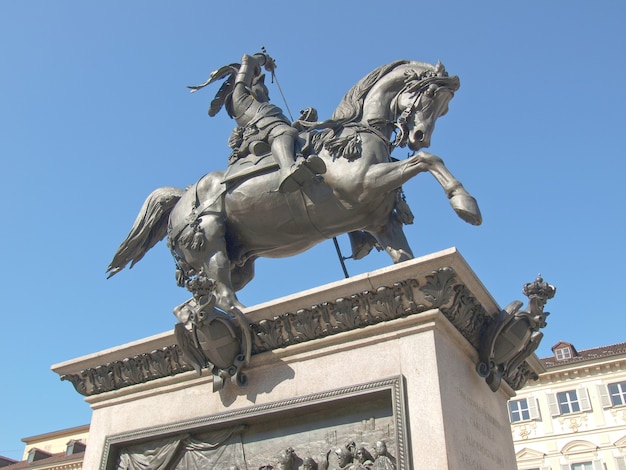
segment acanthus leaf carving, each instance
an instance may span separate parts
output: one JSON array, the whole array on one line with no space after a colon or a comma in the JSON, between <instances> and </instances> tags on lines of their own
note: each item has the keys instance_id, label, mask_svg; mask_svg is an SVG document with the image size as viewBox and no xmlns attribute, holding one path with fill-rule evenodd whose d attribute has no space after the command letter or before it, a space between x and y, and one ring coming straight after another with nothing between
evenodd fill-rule
<instances>
[{"instance_id":1,"label":"acanthus leaf carving","mask_svg":"<svg viewBox=\"0 0 626 470\"><path fill-rule=\"evenodd\" d=\"M454 270L450 267L443 267L426 276L426 283L421 289L422 292L425 298L430 304L430 309L440 308L449 303L453 296L453 287L456 280L456 276Z\"/></svg>"},{"instance_id":2,"label":"acanthus leaf carving","mask_svg":"<svg viewBox=\"0 0 626 470\"><path fill-rule=\"evenodd\" d=\"M340 298L335 302L334 307L331 313L335 320L338 328L342 331L347 331L361 327L362 321L359 311L359 306L355 305L354 298Z\"/></svg>"},{"instance_id":3,"label":"acanthus leaf carving","mask_svg":"<svg viewBox=\"0 0 626 470\"><path fill-rule=\"evenodd\" d=\"M370 304L373 312L375 322L386 321L401 317L404 313L402 302L402 296L398 294L394 288L383 287L379 287L375 292L370 295Z\"/></svg>"},{"instance_id":4,"label":"acanthus leaf carving","mask_svg":"<svg viewBox=\"0 0 626 470\"><path fill-rule=\"evenodd\" d=\"M452 305L448 308L441 309L446 317L466 338L477 349L479 345L479 337L483 328L491 320L482 306L471 294L465 285L455 285L452 290L454 292Z\"/></svg>"},{"instance_id":5,"label":"acanthus leaf carving","mask_svg":"<svg viewBox=\"0 0 626 470\"><path fill-rule=\"evenodd\" d=\"M292 320L292 325L296 333L295 337L299 343L300 342L311 340L319 336L321 329L318 318L314 310L301 309L296 312L296 314Z\"/></svg>"}]
</instances>

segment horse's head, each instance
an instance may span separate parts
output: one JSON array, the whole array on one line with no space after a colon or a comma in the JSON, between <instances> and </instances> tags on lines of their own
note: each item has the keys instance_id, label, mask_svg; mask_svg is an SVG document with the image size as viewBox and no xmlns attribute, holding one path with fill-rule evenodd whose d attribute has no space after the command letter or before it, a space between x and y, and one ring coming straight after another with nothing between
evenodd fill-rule
<instances>
[{"instance_id":1,"label":"horse's head","mask_svg":"<svg viewBox=\"0 0 626 470\"><path fill-rule=\"evenodd\" d=\"M436 120L447 112L449 102L460 85L458 77L449 77L442 64L439 63L431 69L410 69L405 72L406 79L404 87L397 96L395 102L395 111L397 131L395 146L403 147L408 145L411 150L416 151L430 146L430 141Z\"/></svg>"}]
</instances>

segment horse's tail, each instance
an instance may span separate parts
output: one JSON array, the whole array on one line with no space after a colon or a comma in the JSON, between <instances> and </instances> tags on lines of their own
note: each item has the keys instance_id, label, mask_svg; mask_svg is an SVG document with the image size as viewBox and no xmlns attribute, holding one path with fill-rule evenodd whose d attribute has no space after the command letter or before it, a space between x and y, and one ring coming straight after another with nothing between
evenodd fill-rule
<instances>
[{"instance_id":1,"label":"horse's tail","mask_svg":"<svg viewBox=\"0 0 626 470\"><path fill-rule=\"evenodd\" d=\"M150 194L144 203L127 237L121 244L107 270L108 278L120 271L130 262L130 269L158 242L164 238L167 234L169 215L184 193L182 189L171 187L158 188Z\"/></svg>"}]
</instances>

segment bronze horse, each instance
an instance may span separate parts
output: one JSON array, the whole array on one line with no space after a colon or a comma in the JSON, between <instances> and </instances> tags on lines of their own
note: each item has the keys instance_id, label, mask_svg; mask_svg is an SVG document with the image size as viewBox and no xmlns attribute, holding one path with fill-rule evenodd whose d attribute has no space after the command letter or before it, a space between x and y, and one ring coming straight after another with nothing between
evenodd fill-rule
<instances>
[{"instance_id":1,"label":"bronze horse","mask_svg":"<svg viewBox=\"0 0 626 470\"><path fill-rule=\"evenodd\" d=\"M191 279L202 275L213 283L216 306L226 312L242 308L235 294L254 277L254 261L259 257L279 258L298 254L325 240L347 232L365 233L390 255L394 263L412 259L413 255L402 229L402 219L397 208L398 194L403 183L422 172L430 172L443 188L453 208L462 219L478 226L481 222L481 215L475 200L452 175L439 157L419 150L429 146L436 119L447 112L448 104L459 86L458 76L449 77L441 64L433 65L420 62L401 60L378 68L359 81L345 96L330 120L310 125L309 135L317 142L316 153L327 164L323 177L312 178L297 191L290 193L277 192L279 174L271 169L246 179L225 181L225 172L209 173L187 189L161 188L154 191L146 200L126 240L122 243L108 269L110 276L121 270L130 262L132 267L146 252L168 234L168 244L178 264L177 277L180 285L188 285ZM397 161L389 154L395 146L407 146L416 153L404 160Z\"/></svg>"}]
</instances>

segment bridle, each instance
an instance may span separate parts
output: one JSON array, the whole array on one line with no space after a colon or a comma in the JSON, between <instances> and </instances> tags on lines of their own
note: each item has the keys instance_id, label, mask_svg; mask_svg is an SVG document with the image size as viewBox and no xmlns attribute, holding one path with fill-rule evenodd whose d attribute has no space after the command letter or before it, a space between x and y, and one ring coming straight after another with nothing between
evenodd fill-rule
<instances>
[{"instance_id":1,"label":"bridle","mask_svg":"<svg viewBox=\"0 0 626 470\"><path fill-rule=\"evenodd\" d=\"M394 141L392 143L392 147L405 147L408 139L408 127L407 122L417 110L418 103L422 95L418 93L412 103L404 109L393 123L395 132L396 132ZM395 107L399 106L396 99ZM394 114L397 114L397 109ZM401 92L398 96L401 96Z\"/></svg>"},{"instance_id":2,"label":"bridle","mask_svg":"<svg viewBox=\"0 0 626 470\"><path fill-rule=\"evenodd\" d=\"M408 82L400 92L396 96L393 102L394 116L398 116L393 122L394 129L396 133L394 141L392 143L393 147L402 147L406 146L408 138L408 123L421 105L424 98L432 101L439 90L447 89L454 93L454 88L449 85L447 74L434 76L430 74L425 77L419 77ZM400 112L398 101L402 94L416 92L416 95L412 102Z\"/></svg>"}]
</instances>

